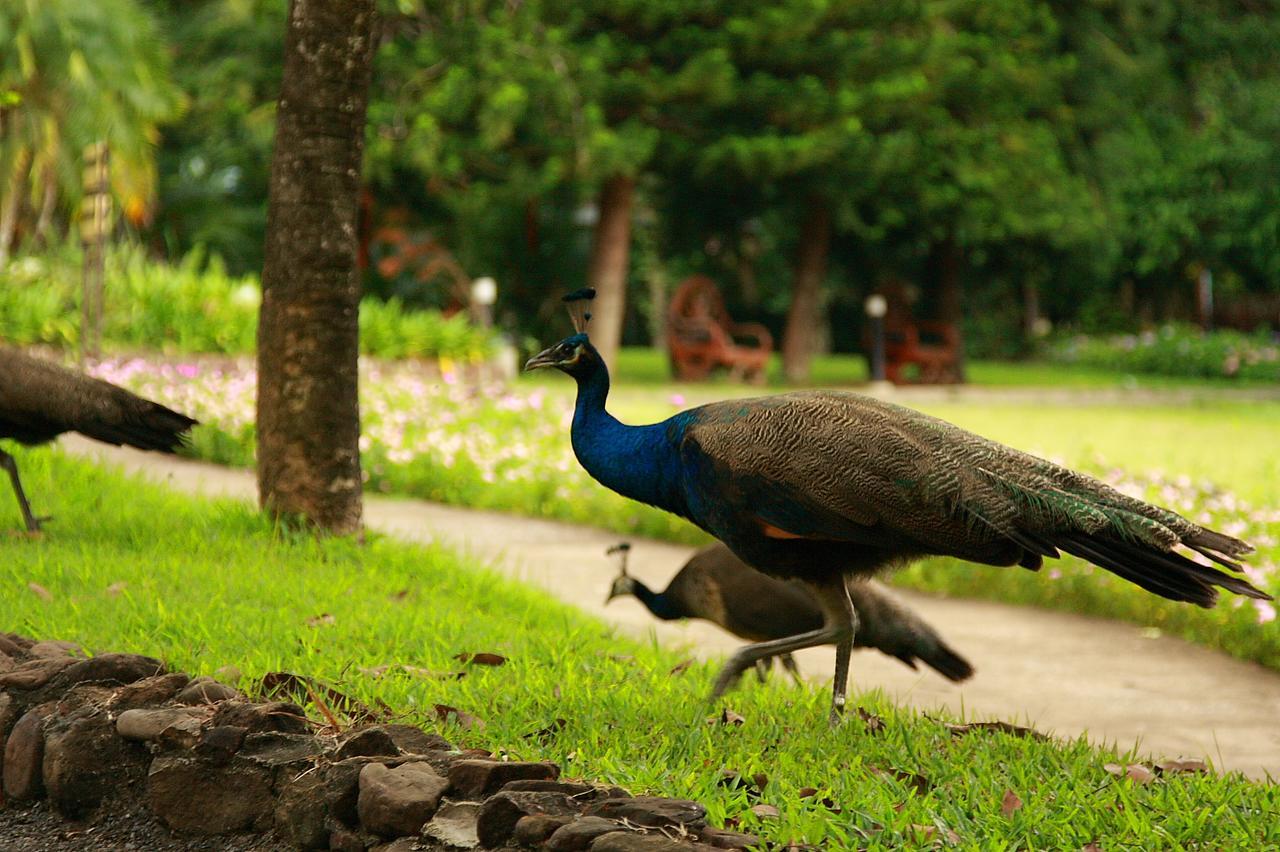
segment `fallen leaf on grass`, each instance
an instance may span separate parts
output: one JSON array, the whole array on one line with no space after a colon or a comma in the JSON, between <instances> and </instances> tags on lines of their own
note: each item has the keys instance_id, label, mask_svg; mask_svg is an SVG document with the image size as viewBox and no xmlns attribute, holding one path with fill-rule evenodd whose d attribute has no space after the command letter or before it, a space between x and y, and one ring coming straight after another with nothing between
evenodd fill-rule
<instances>
[{"instance_id":1,"label":"fallen leaf on grass","mask_svg":"<svg viewBox=\"0 0 1280 852\"><path fill-rule=\"evenodd\" d=\"M444 722L454 722L464 729L469 729L473 727L485 727L486 723L482 719L453 706L435 703L434 708L438 719Z\"/></svg>"},{"instance_id":2,"label":"fallen leaf on grass","mask_svg":"<svg viewBox=\"0 0 1280 852\"><path fill-rule=\"evenodd\" d=\"M762 819L780 818L780 810L775 806L768 804L761 803L753 806L750 809L753 814Z\"/></svg>"},{"instance_id":3,"label":"fallen leaf on grass","mask_svg":"<svg viewBox=\"0 0 1280 852\"><path fill-rule=\"evenodd\" d=\"M460 679L466 676L466 671L449 671L445 672L432 670L407 664L403 664L399 667L408 674L417 677L433 679Z\"/></svg>"},{"instance_id":4,"label":"fallen leaf on grass","mask_svg":"<svg viewBox=\"0 0 1280 852\"><path fill-rule=\"evenodd\" d=\"M857 707L855 710L860 719L864 722L867 732L873 734L879 733L885 729L885 724L882 718L868 711L861 707Z\"/></svg>"},{"instance_id":5,"label":"fallen leaf on grass","mask_svg":"<svg viewBox=\"0 0 1280 852\"><path fill-rule=\"evenodd\" d=\"M957 845L962 841L958 833L948 827L941 827L933 825L912 824L911 828L920 835L926 843L940 837L950 844Z\"/></svg>"},{"instance_id":6,"label":"fallen leaf on grass","mask_svg":"<svg viewBox=\"0 0 1280 852\"><path fill-rule=\"evenodd\" d=\"M383 664L375 667L357 667L357 671L367 676L375 679L380 678L388 672L391 668L391 664Z\"/></svg>"},{"instance_id":7,"label":"fallen leaf on grass","mask_svg":"<svg viewBox=\"0 0 1280 852\"><path fill-rule=\"evenodd\" d=\"M546 743L553 739L561 731L567 726L567 720L563 718L556 718L552 723L540 729L523 735L522 738L527 739L535 739L542 743Z\"/></svg>"},{"instance_id":8,"label":"fallen leaf on grass","mask_svg":"<svg viewBox=\"0 0 1280 852\"><path fill-rule=\"evenodd\" d=\"M1145 785L1154 780L1155 774L1151 769L1141 764L1129 764L1125 766L1112 763L1104 764L1104 769L1109 773L1118 777L1127 777L1136 783Z\"/></svg>"},{"instance_id":9,"label":"fallen leaf on grass","mask_svg":"<svg viewBox=\"0 0 1280 852\"><path fill-rule=\"evenodd\" d=\"M1169 775L1185 773L1194 774L1208 773L1209 769L1208 765L1203 760L1194 758L1180 758L1169 760L1165 760L1155 763L1156 773Z\"/></svg>"},{"instance_id":10,"label":"fallen leaf on grass","mask_svg":"<svg viewBox=\"0 0 1280 852\"><path fill-rule=\"evenodd\" d=\"M797 794L799 798L808 798L817 795L818 789L813 787L804 787L799 790Z\"/></svg>"},{"instance_id":11,"label":"fallen leaf on grass","mask_svg":"<svg viewBox=\"0 0 1280 852\"><path fill-rule=\"evenodd\" d=\"M1081 847L1080 852L1103 852L1103 847L1098 842L1090 842Z\"/></svg>"},{"instance_id":12,"label":"fallen leaf on grass","mask_svg":"<svg viewBox=\"0 0 1280 852\"><path fill-rule=\"evenodd\" d=\"M1010 817L1018 810L1022 808L1023 802L1017 794L1009 788L1004 793L1001 804L1001 812L1006 818Z\"/></svg>"},{"instance_id":13,"label":"fallen leaf on grass","mask_svg":"<svg viewBox=\"0 0 1280 852\"><path fill-rule=\"evenodd\" d=\"M909 786L922 796L931 789L932 785L928 778L918 773L914 773L896 768L886 769L872 765L868 767L873 774L883 777L892 778Z\"/></svg>"},{"instance_id":14,"label":"fallen leaf on grass","mask_svg":"<svg viewBox=\"0 0 1280 852\"><path fill-rule=\"evenodd\" d=\"M28 589L38 597L46 601L53 601L53 596L48 589L37 583L33 582L28 582Z\"/></svg>"},{"instance_id":15,"label":"fallen leaf on grass","mask_svg":"<svg viewBox=\"0 0 1280 852\"><path fill-rule=\"evenodd\" d=\"M747 778L735 770L724 769L721 774L716 786L732 790L741 790L749 801L758 801L762 794L762 786L753 779Z\"/></svg>"},{"instance_id":16,"label":"fallen leaf on grass","mask_svg":"<svg viewBox=\"0 0 1280 852\"><path fill-rule=\"evenodd\" d=\"M713 724L741 726L746 722L745 717L728 708L724 708L720 714L706 717L706 724Z\"/></svg>"},{"instance_id":17,"label":"fallen leaf on grass","mask_svg":"<svg viewBox=\"0 0 1280 852\"><path fill-rule=\"evenodd\" d=\"M681 661L672 668L669 673L671 675L677 675L681 674L690 668L695 662L692 658Z\"/></svg>"},{"instance_id":18,"label":"fallen leaf on grass","mask_svg":"<svg viewBox=\"0 0 1280 852\"><path fill-rule=\"evenodd\" d=\"M485 652L473 653L463 652L454 656L454 659L458 660L463 663L468 663L473 665L494 666L499 666L503 665L507 662L507 658L499 654Z\"/></svg>"},{"instance_id":19,"label":"fallen leaf on grass","mask_svg":"<svg viewBox=\"0 0 1280 852\"><path fill-rule=\"evenodd\" d=\"M1049 737L1033 729L999 721L987 721L962 724L946 724L945 726L953 736L963 736L976 731L989 731L1003 733L1013 736L1028 738L1044 742L1050 741Z\"/></svg>"},{"instance_id":20,"label":"fallen leaf on grass","mask_svg":"<svg viewBox=\"0 0 1280 852\"><path fill-rule=\"evenodd\" d=\"M105 590L105 594L111 597L116 597L123 593L127 586L126 582L117 582L108 586Z\"/></svg>"},{"instance_id":21,"label":"fallen leaf on grass","mask_svg":"<svg viewBox=\"0 0 1280 852\"><path fill-rule=\"evenodd\" d=\"M335 708L356 723L374 722L389 718L392 714L391 708L379 699L375 709L313 678L289 672L279 671L265 674L261 682L262 691L269 696L285 696L300 702L308 699L324 712L326 716L330 715L329 708Z\"/></svg>"},{"instance_id":22,"label":"fallen leaf on grass","mask_svg":"<svg viewBox=\"0 0 1280 852\"><path fill-rule=\"evenodd\" d=\"M329 626L336 623L336 617L329 613L324 613L307 619L306 624L311 627Z\"/></svg>"}]
</instances>

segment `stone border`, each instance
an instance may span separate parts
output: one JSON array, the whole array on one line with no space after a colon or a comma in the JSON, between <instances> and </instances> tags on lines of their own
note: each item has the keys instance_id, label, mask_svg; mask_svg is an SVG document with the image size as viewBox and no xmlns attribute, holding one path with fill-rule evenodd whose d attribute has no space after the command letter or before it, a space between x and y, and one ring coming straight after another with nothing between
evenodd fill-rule
<instances>
[{"instance_id":1,"label":"stone border","mask_svg":"<svg viewBox=\"0 0 1280 852\"><path fill-rule=\"evenodd\" d=\"M438 736L404 724L371 724L334 735L314 732L301 707L289 702L253 702L235 689L210 678L169 671L159 659L129 654L85 655L78 645L0 634L0 807L45 799L66 819L87 821L137 799L177 835L208 836L249 832L270 833L295 849L396 852L418 849L527 849L650 852L751 848L761 842L754 836L707 826L705 807L693 801L631 795L621 788L562 779L556 764L497 760L488 751L459 749Z\"/></svg>"}]
</instances>

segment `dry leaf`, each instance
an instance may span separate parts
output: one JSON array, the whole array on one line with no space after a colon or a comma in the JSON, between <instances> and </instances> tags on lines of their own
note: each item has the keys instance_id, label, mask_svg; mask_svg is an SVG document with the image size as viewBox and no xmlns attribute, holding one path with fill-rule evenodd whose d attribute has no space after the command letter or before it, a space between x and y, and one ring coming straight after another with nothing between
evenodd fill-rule
<instances>
[{"instance_id":1,"label":"dry leaf","mask_svg":"<svg viewBox=\"0 0 1280 852\"><path fill-rule=\"evenodd\" d=\"M324 712L331 706L357 723L382 721L392 715L391 708L378 698L375 709L313 678L282 671L270 672L263 676L261 686L263 693L269 696L284 695L300 703L308 699Z\"/></svg>"},{"instance_id":2,"label":"dry leaf","mask_svg":"<svg viewBox=\"0 0 1280 852\"><path fill-rule=\"evenodd\" d=\"M1103 852L1103 847L1097 841L1092 841L1086 844L1081 848L1080 852Z\"/></svg>"},{"instance_id":3,"label":"dry leaf","mask_svg":"<svg viewBox=\"0 0 1280 852\"><path fill-rule=\"evenodd\" d=\"M28 589L37 596L46 601L53 601L53 596L48 589L37 583L33 582L28 582Z\"/></svg>"},{"instance_id":4,"label":"dry leaf","mask_svg":"<svg viewBox=\"0 0 1280 852\"><path fill-rule=\"evenodd\" d=\"M1163 760L1155 764L1156 772L1162 774L1170 774L1191 773L1196 774L1209 772L1209 768L1204 760L1193 758L1180 758L1169 760Z\"/></svg>"},{"instance_id":5,"label":"dry leaf","mask_svg":"<svg viewBox=\"0 0 1280 852\"><path fill-rule=\"evenodd\" d=\"M889 777L904 783L911 787L918 793L922 795L928 792L932 785L928 778L922 775L895 768L888 770L872 765L868 767L872 773L884 777Z\"/></svg>"},{"instance_id":6,"label":"dry leaf","mask_svg":"<svg viewBox=\"0 0 1280 852\"><path fill-rule=\"evenodd\" d=\"M963 736L976 731L990 731L1008 734L1008 735L1034 739L1038 741L1050 741L1049 737L1030 728L999 721L987 721L962 724L946 724L946 728L955 736Z\"/></svg>"},{"instance_id":7,"label":"dry leaf","mask_svg":"<svg viewBox=\"0 0 1280 852\"><path fill-rule=\"evenodd\" d=\"M768 785L769 779L767 775L763 772L757 772L752 775L752 779L758 788L762 790Z\"/></svg>"},{"instance_id":8,"label":"dry leaf","mask_svg":"<svg viewBox=\"0 0 1280 852\"><path fill-rule=\"evenodd\" d=\"M683 660L674 666L669 673L671 675L678 675L688 670L695 662L692 658Z\"/></svg>"},{"instance_id":9,"label":"dry leaf","mask_svg":"<svg viewBox=\"0 0 1280 852\"><path fill-rule=\"evenodd\" d=\"M1001 812L1007 818L1023 807L1023 802L1017 794L1009 788L1004 793L1001 804Z\"/></svg>"},{"instance_id":10,"label":"dry leaf","mask_svg":"<svg viewBox=\"0 0 1280 852\"><path fill-rule=\"evenodd\" d=\"M507 658L497 654L485 652L476 653L475 654L464 652L454 656L454 659L474 665L493 666L499 666L503 665L507 662Z\"/></svg>"},{"instance_id":11,"label":"dry leaf","mask_svg":"<svg viewBox=\"0 0 1280 852\"><path fill-rule=\"evenodd\" d=\"M1141 764L1131 764L1124 766L1112 763L1104 764L1104 769L1109 773L1118 777L1127 777L1139 784L1147 784L1155 778L1155 774L1147 767Z\"/></svg>"},{"instance_id":12,"label":"dry leaf","mask_svg":"<svg viewBox=\"0 0 1280 852\"><path fill-rule=\"evenodd\" d=\"M772 805L761 803L750 808L751 812L761 819L773 818L777 818L781 815L778 808Z\"/></svg>"},{"instance_id":13,"label":"dry leaf","mask_svg":"<svg viewBox=\"0 0 1280 852\"><path fill-rule=\"evenodd\" d=\"M418 677L436 679L460 679L466 676L466 671L446 672L436 671L407 664L403 664L399 667L408 674Z\"/></svg>"},{"instance_id":14,"label":"dry leaf","mask_svg":"<svg viewBox=\"0 0 1280 852\"><path fill-rule=\"evenodd\" d=\"M873 714L861 707L857 707L855 710L860 719L864 722L867 732L874 734L883 731L885 727L883 720L878 716Z\"/></svg>"},{"instance_id":15,"label":"dry leaf","mask_svg":"<svg viewBox=\"0 0 1280 852\"><path fill-rule=\"evenodd\" d=\"M745 723L745 717L726 707L719 716L714 716L708 717L707 722L713 724L718 723L722 725L729 725L740 726Z\"/></svg>"},{"instance_id":16,"label":"dry leaf","mask_svg":"<svg viewBox=\"0 0 1280 852\"><path fill-rule=\"evenodd\" d=\"M808 798L816 795L818 791L817 788L809 787L804 787L799 790L797 794L799 798Z\"/></svg>"},{"instance_id":17,"label":"dry leaf","mask_svg":"<svg viewBox=\"0 0 1280 852\"><path fill-rule=\"evenodd\" d=\"M434 708L438 719L444 722L454 722L464 729L469 729L473 727L485 727L485 722L479 718L458 708L442 704L435 704Z\"/></svg>"},{"instance_id":18,"label":"dry leaf","mask_svg":"<svg viewBox=\"0 0 1280 852\"><path fill-rule=\"evenodd\" d=\"M409 593L409 589L403 589L392 594L388 597L392 600L399 601L403 600L407 597Z\"/></svg>"},{"instance_id":19,"label":"dry leaf","mask_svg":"<svg viewBox=\"0 0 1280 852\"><path fill-rule=\"evenodd\" d=\"M324 613L307 619L306 624L311 627L329 626L336 623L336 617L328 613Z\"/></svg>"},{"instance_id":20,"label":"dry leaf","mask_svg":"<svg viewBox=\"0 0 1280 852\"><path fill-rule=\"evenodd\" d=\"M932 825L912 824L911 828L922 835L924 841L928 842L933 840L940 835L948 842L954 845L958 845L961 841L959 834L948 827L940 827Z\"/></svg>"},{"instance_id":21,"label":"dry leaf","mask_svg":"<svg viewBox=\"0 0 1280 852\"><path fill-rule=\"evenodd\" d=\"M567 724L567 720L563 718L556 718L552 723L538 730L523 735L523 739L536 739L541 742L545 743L553 739L559 732L565 728Z\"/></svg>"},{"instance_id":22,"label":"dry leaf","mask_svg":"<svg viewBox=\"0 0 1280 852\"><path fill-rule=\"evenodd\" d=\"M391 668L391 664L384 664L374 667L357 667L357 671L369 677L377 679L386 674Z\"/></svg>"},{"instance_id":23,"label":"dry leaf","mask_svg":"<svg viewBox=\"0 0 1280 852\"><path fill-rule=\"evenodd\" d=\"M112 584L107 587L105 592L108 596L113 597L119 596L126 589L127 585L126 583L121 581Z\"/></svg>"}]
</instances>

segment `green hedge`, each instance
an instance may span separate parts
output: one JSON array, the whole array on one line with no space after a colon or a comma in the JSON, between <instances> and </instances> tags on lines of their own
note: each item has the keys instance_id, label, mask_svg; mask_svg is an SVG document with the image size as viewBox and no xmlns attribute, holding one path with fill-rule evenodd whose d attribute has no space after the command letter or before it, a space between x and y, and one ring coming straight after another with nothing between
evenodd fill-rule
<instances>
[{"instance_id":1,"label":"green hedge","mask_svg":"<svg viewBox=\"0 0 1280 852\"><path fill-rule=\"evenodd\" d=\"M1075 336L1058 340L1048 348L1048 359L1056 362L1138 373L1264 381L1280 381L1280 345L1265 330L1250 335L1228 329L1207 333L1193 327L1182 325L1166 325L1157 330L1134 334L1103 337Z\"/></svg>"},{"instance_id":2,"label":"green hedge","mask_svg":"<svg viewBox=\"0 0 1280 852\"><path fill-rule=\"evenodd\" d=\"M104 342L111 349L160 349L171 352L240 354L254 350L261 291L257 277L228 275L220 259L195 250L174 266L150 258L138 247L124 246L114 249L107 258ZM20 345L48 345L68 350L79 344L81 277L78 252L64 250L40 256L27 256L11 262L0 277L0 334L7 342ZM360 319L362 352L387 358L434 357L474 360L484 357L492 348L492 335L470 324L464 316L445 317L436 311L408 311L398 303L364 299Z\"/></svg>"}]
</instances>

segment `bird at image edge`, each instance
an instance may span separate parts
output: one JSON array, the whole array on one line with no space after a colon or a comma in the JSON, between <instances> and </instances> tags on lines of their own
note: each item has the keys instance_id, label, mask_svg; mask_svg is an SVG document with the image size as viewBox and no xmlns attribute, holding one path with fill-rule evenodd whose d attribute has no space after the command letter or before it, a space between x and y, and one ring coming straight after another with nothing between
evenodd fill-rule
<instances>
[{"instance_id":1,"label":"bird at image edge","mask_svg":"<svg viewBox=\"0 0 1280 852\"><path fill-rule=\"evenodd\" d=\"M858 620L846 587L846 579L870 576L932 554L984 564L1039 569L1044 560L1069 552L1164 598L1211 607L1220 588L1260 600L1271 597L1244 580L1178 552L1180 545L1233 572L1242 568L1236 560L1253 550L1245 542L1200 526L1168 510L1128 497L1091 477L997 443L917 411L850 392L815 390L712 403L683 411L659 423L641 426L623 425L605 407L610 385L608 370L586 334L592 290L582 290L565 297L577 332L529 359L526 370L553 367L570 375L578 385L570 438L576 457L591 477L620 494L684 517L727 545L742 561L771 576L807 582L824 611L824 626L795 636L748 645L734 654L718 678L712 695L719 696L756 660L828 643L837 647L831 720L838 720L845 703L849 660Z\"/></svg>"},{"instance_id":2,"label":"bird at image edge","mask_svg":"<svg viewBox=\"0 0 1280 852\"><path fill-rule=\"evenodd\" d=\"M0 348L0 439L11 439L28 446L45 443L66 432L73 431L105 443L171 453L183 443L183 436L197 421L157 403L145 399L112 384L8 348ZM15 459L0 449L0 467L7 471L28 531L39 532L41 519L34 515L21 485Z\"/></svg>"}]
</instances>

